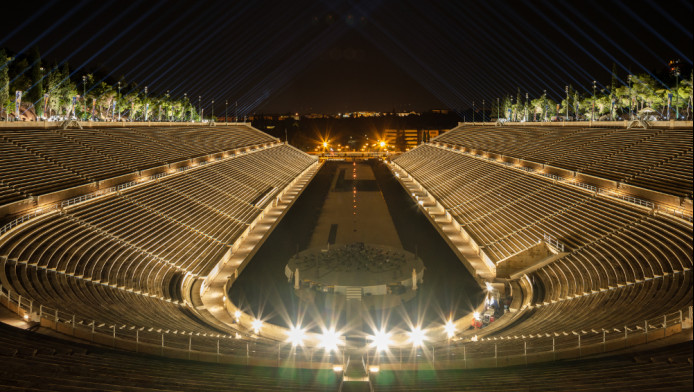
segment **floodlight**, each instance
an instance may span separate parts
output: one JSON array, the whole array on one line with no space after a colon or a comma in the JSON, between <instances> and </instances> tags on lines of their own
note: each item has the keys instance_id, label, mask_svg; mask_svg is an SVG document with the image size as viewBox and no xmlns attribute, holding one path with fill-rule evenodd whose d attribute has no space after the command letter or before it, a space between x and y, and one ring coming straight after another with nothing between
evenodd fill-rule
<instances>
[{"instance_id":1,"label":"floodlight","mask_svg":"<svg viewBox=\"0 0 694 392\"><path fill-rule=\"evenodd\" d=\"M391 334L387 333L383 330L375 331L374 335L369 337L372 341L371 346L375 347L377 352L387 351L389 346L391 343L390 338Z\"/></svg>"},{"instance_id":2,"label":"floodlight","mask_svg":"<svg viewBox=\"0 0 694 392\"><path fill-rule=\"evenodd\" d=\"M288 336L288 337L287 341L291 343L293 347L299 346L303 346L303 341L305 337L305 331L299 327L293 327L287 332Z\"/></svg>"},{"instance_id":3,"label":"floodlight","mask_svg":"<svg viewBox=\"0 0 694 392\"><path fill-rule=\"evenodd\" d=\"M329 352L333 351L337 351L340 340L340 335L333 329L328 330L324 330L320 338L319 348L320 346Z\"/></svg>"},{"instance_id":4,"label":"floodlight","mask_svg":"<svg viewBox=\"0 0 694 392\"><path fill-rule=\"evenodd\" d=\"M411 332L407 333L409 334L409 340L413 345L414 347L418 347L423 345L424 340L426 339L425 332L418 326L413 328Z\"/></svg>"},{"instance_id":5,"label":"floodlight","mask_svg":"<svg viewBox=\"0 0 694 392\"><path fill-rule=\"evenodd\" d=\"M453 320L448 320L445 325L444 328L445 331L449 339L451 338L455 335L456 329L454 323L451 321Z\"/></svg>"},{"instance_id":6,"label":"floodlight","mask_svg":"<svg viewBox=\"0 0 694 392\"><path fill-rule=\"evenodd\" d=\"M252 323L252 328L255 334L258 334L263 324L263 321L258 319L254 319Z\"/></svg>"}]
</instances>

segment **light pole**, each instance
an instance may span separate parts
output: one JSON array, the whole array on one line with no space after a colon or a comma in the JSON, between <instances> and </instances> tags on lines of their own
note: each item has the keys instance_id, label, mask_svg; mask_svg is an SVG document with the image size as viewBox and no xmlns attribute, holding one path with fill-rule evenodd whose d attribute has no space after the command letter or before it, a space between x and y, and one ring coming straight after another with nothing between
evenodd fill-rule
<instances>
[{"instance_id":1,"label":"light pole","mask_svg":"<svg viewBox=\"0 0 694 392\"><path fill-rule=\"evenodd\" d=\"M170 122L169 111L169 104L170 106L169 100L170 94L170 90L167 90L166 95L166 110L165 114L167 123L169 120Z\"/></svg>"},{"instance_id":2,"label":"light pole","mask_svg":"<svg viewBox=\"0 0 694 392\"><path fill-rule=\"evenodd\" d=\"M225 100L225 125L228 121L228 100Z\"/></svg>"},{"instance_id":3,"label":"light pole","mask_svg":"<svg viewBox=\"0 0 694 392\"><path fill-rule=\"evenodd\" d=\"M121 83L119 80L117 84L118 86L118 94L117 98L116 105L118 112L118 121L122 120L121 119L121 111L119 105L120 98L121 94Z\"/></svg>"},{"instance_id":4,"label":"light pole","mask_svg":"<svg viewBox=\"0 0 694 392\"><path fill-rule=\"evenodd\" d=\"M145 95L145 105L144 120L147 121L148 117L148 88L146 85L144 89Z\"/></svg>"},{"instance_id":5,"label":"light pole","mask_svg":"<svg viewBox=\"0 0 694 392\"><path fill-rule=\"evenodd\" d=\"M675 120L679 120L678 100L679 96L679 81L680 71L679 67L675 67L674 69L674 73L676 78L676 82L675 101L675 105L676 113Z\"/></svg>"},{"instance_id":6,"label":"light pole","mask_svg":"<svg viewBox=\"0 0 694 392\"><path fill-rule=\"evenodd\" d=\"M565 121L567 121L568 123L569 111L569 86L567 85L565 86L566 98L566 108Z\"/></svg>"},{"instance_id":7,"label":"light pole","mask_svg":"<svg viewBox=\"0 0 694 392\"><path fill-rule=\"evenodd\" d=\"M86 112L86 82L87 76L85 75L82 76L83 84L83 97L82 95L83 103L83 110L85 114ZM86 121L86 118L85 119Z\"/></svg>"},{"instance_id":8,"label":"light pole","mask_svg":"<svg viewBox=\"0 0 694 392\"><path fill-rule=\"evenodd\" d=\"M497 97L497 122L500 118L500 99L501 98Z\"/></svg>"},{"instance_id":9,"label":"light pole","mask_svg":"<svg viewBox=\"0 0 694 392\"><path fill-rule=\"evenodd\" d=\"M632 113L632 97L631 86L632 76L631 74L627 76L628 83L629 99L629 103L628 101L629 108L630 120L631 120L633 116Z\"/></svg>"},{"instance_id":10,"label":"light pole","mask_svg":"<svg viewBox=\"0 0 694 392\"><path fill-rule=\"evenodd\" d=\"M591 120L594 121L595 121L594 110L595 112L595 108L596 90L596 82L594 79L593 84L593 98L591 116Z\"/></svg>"},{"instance_id":11,"label":"light pole","mask_svg":"<svg viewBox=\"0 0 694 392\"><path fill-rule=\"evenodd\" d=\"M475 120L475 103L476 102L472 101L472 121L474 124Z\"/></svg>"},{"instance_id":12,"label":"light pole","mask_svg":"<svg viewBox=\"0 0 694 392\"><path fill-rule=\"evenodd\" d=\"M212 99L211 102L211 122L215 121L214 120L214 99Z\"/></svg>"},{"instance_id":13,"label":"light pole","mask_svg":"<svg viewBox=\"0 0 694 392\"><path fill-rule=\"evenodd\" d=\"M182 118L184 122L185 120L185 114L188 108L188 106L187 93L184 93L184 99L182 111Z\"/></svg>"},{"instance_id":14,"label":"light pole","mask_svg":"<svg viewBox=\"0 0 694 392\"><path fill-rule=\"evenodd\" d=\"M548 110L547 103L546 94L546 90L547 89L543 90L543 113L542 118L543 116L543 121L546 121L547 119Z\"/></svg>"},{"instance_id":15,"label":"light pole","mask_svg":"<svg viewBox=\"0 0 694 392\"><path fill-rule=\"evenodd\" d=\"M524 119L527 123L528 119L528 99L529 95L526 91L525 97L525 101L524 110L525 112Z\"/></svg>"},{"instance_id":16,"label":"light pole","mask_svg":"<svg viewBox=\"0 0 694 392\"><path fill-rule=\"evenodd\" d=\"M202 116L201 112L202 114L201 101L201 96L199 96L199 111L201 118L200 117L200 122L202 122Z\"/></svg>"},{"instance_id":17,"label":"light pole","mask_svg":"<svg viewBox=\"0 0 694 392\"><path fill-rule=\"evenodd\" d=\"M482 121L483 123L485 120L485 101L483 98L482 102L483 106L483 110L482 115L483 116Z\"/></svg>"}]
</instances>

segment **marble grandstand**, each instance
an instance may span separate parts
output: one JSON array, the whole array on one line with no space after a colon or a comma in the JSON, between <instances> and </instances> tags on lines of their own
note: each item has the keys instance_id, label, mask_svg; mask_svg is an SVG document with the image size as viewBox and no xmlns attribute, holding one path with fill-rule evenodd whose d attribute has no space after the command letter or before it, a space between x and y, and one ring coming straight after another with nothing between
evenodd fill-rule
<instances>
[{"instance_id":1,"label":"marble grandstand","mask_svg":"<svg viewBox=\"0 0 694 392\"><path fill-rule=\"evenodd\" d=\"M2 325L0 361L13 363L10 371L0 371L0 387L71 389L83 384L106 389L128 388L270 390L336 390L341 379L328 371L333 363L289 356L277 340L210 318L199 299L200 284L237 251L241 241L295 180L320 165L315 159L246 124L213 127L191 126L52 130L0 130L0 303L37 324L92 343L86 345L18 331ZM495 388L506 382L542 388L542 380L563 378L575 368L590 381L568 380L566 386L598 390L604 377L628 385L630 375L639 379L656 389L691 388L691 345L654 349L652 341L692 340L692 130L547 127L473 127L463 125L394 159L390 167L433 224L459 253L482 285L485 281L506 284L514 296L509 312L484 329L469 329L469 317L458 321L455 337L432 337L421 355L402 363L393 358L381 358L381 372L370 376L376 390L441 390ZM544 242L554 256L528 262L513 274L497 274L506 264ZM534 365L528 363L580 358L634 346L650 351L643 355ZM96 360L109 378L88 381L78 368ZM19 383L19 376L33 374L33 369L45 369L42 383ZM227 379L226 368L236 376L226 384L210 382L211 378ZM523 365L479 373L466 369ZM142 357L142 353L186 359L180 362L169 359ZM276 368L307 368L288 376ZM156 374L161 383L145 383L147 374ZM107 345L140 353L128 353L102 348ZM180 375L179 386L165 380ZM204 364L196 361L220 362L224 365Z\"/></svg>"}]
</instances>

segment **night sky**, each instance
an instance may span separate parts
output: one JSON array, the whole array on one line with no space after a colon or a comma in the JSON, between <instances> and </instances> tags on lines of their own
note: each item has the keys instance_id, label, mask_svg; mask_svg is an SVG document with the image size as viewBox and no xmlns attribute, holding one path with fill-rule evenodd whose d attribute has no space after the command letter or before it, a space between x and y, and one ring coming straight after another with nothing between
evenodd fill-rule
<instances>
[{"instance_id":1,"label":"night sky","mask_svg":"<svg viewBox=\"0 0 694 392\"><path fill-rule=\"evenodd\" d=\"M435 108L463 109L520 89L537 97L545 89L554 100L561 96L567 83L587 93L595 79L600 86L609 82L613 62L623 80L630 73L660 72L670 59L680 59L684 68L692 65L692 2L683 0L651 1L510 1L313 1L131 1L125 0L4 2L0 26L0 46L22 55L37 45L44 59L69 62L77 81L86 71L109 75L111 83L123 76L159 95L170 89L172 96L202 97L206 107L214 97L217 114L224 110L224 101L237 102L241 113L323 112L328 113L363 110L425 110Z\"/></svg>"}]
</instances>

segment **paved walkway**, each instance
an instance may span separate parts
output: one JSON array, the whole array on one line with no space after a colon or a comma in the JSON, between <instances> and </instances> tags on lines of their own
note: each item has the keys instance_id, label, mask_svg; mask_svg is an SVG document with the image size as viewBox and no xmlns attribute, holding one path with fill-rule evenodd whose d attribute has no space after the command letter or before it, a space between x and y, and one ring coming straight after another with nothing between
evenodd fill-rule
<instances>
[{"instance_id":1,"label":"paved walkway","mask_svg":"<svg viewBox=\"0 0 694 392\"><path fill-rule=\"evenodd\" d=\"M347 244L359 242L384 245L399 249L403 249L383 196L380 190L375 184L375 177L370 165L363 163L345 163L339 165L329 193L325 201L310 242L309 248L325 248L329 242L333 244ZM349 185L347 190L338 188L339 176L344 172L342 180ZM372 187L359 187L359 181L367 181L375 185ZM331 230L335 232L331 242Z\"/></svg>"}]
</instances>

